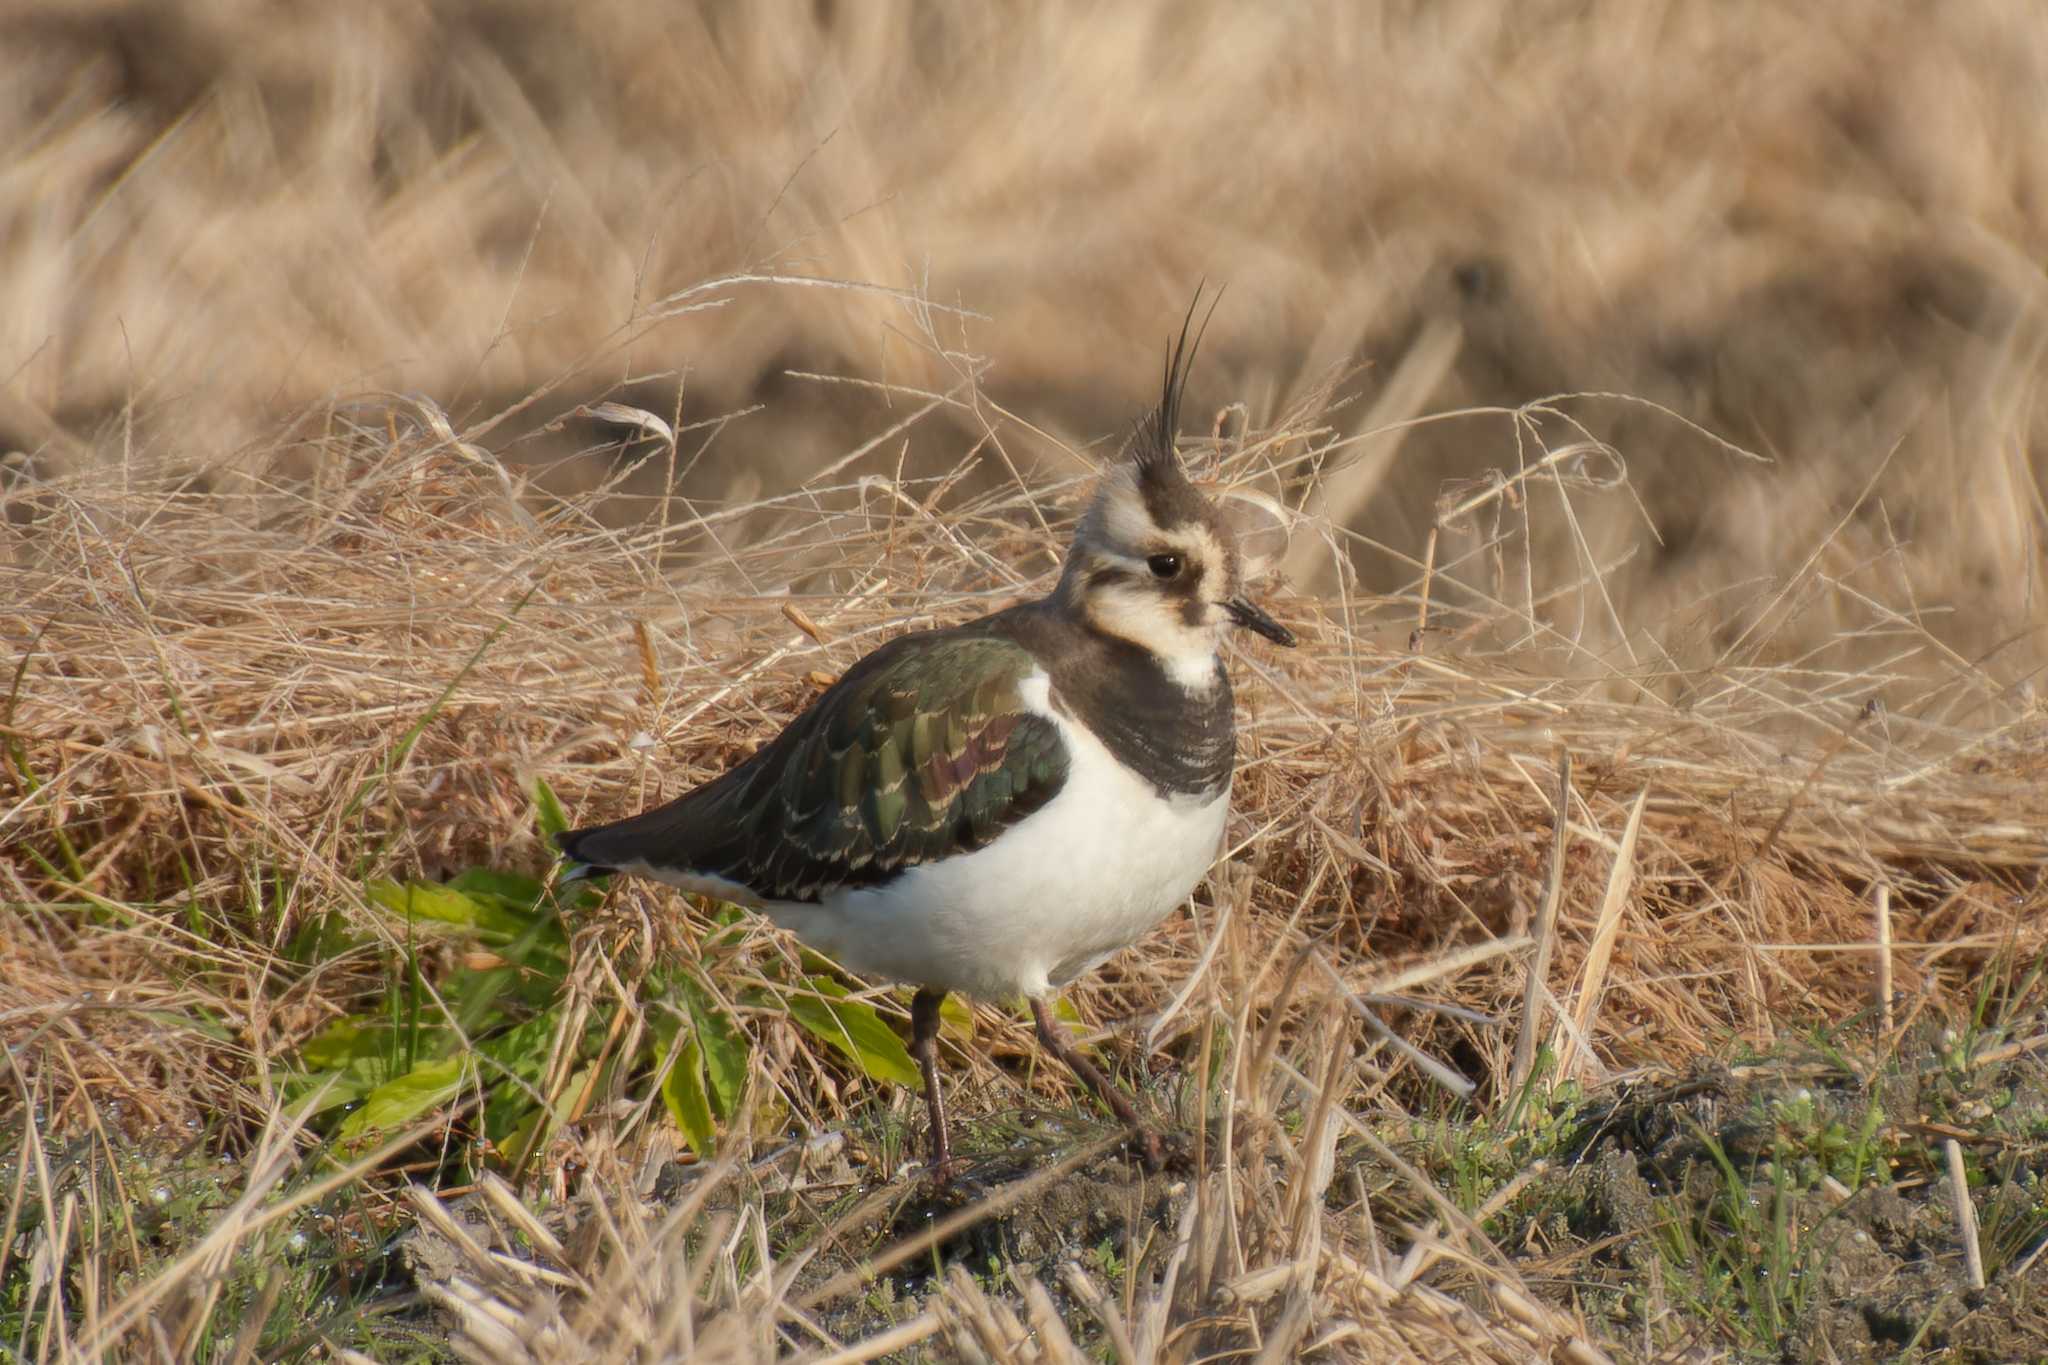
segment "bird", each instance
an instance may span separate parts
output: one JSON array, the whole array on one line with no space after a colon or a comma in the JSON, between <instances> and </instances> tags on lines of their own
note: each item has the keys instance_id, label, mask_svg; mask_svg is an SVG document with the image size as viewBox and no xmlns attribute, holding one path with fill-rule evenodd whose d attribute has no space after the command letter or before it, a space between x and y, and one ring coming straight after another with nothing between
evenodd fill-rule
<instances>
[{"instance_id":1,"label":"bird","mask_svg":"<svg viewBox=\"0 0 2048 1365\"><path fill-rule=\"evenodd\" d=\"M1219 854L1235 769L1234 699L1221 644L1234 626L1292 648L1296 635L1245 594L1243 557L1229 517L1187 474L1177 449L1179 413L1201 331L1189 342L1192 305L1165 363L1163 389L1097 483L1049 593L961 624L900 634L857 661L773 739L718 777L642 814L556 836L572 876L635 874L757 911L849 970L913 986L910 1052L919 1065L929 1121L929 1168L943 1186L955 1171L937 1055L941 1006L949 993L1030 1004L1038 1039L1133 1132L1149 1165L1159 1166L1164 1147L1126 1098L1068 1038L1049 1008L1058 991L1138 940L1187 900Z\"/></svg>"}]
</instances>

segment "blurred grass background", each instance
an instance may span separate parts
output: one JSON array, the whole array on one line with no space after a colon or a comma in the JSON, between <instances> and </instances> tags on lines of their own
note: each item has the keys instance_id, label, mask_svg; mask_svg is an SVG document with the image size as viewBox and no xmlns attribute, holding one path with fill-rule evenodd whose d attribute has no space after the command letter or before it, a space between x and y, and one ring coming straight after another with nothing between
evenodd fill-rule
<instances>
[{"instance_id":1,"label":"blurred grass background","mask_svg":"<svg viewBox=\"0 0 2048 1365\"><path fill-rule=\"evenodd\" d=\"M1004 414L945 412L867 459L946 468L996 421L1018 461L1119 434L1152 392L1165 338L1201 278L1228 288L1195 378L1193 412L1241 401L1262 426L1339 374L1335 461L1355 459L1351 559L1367 590L1409 584L1442 508L1531 458L1528 440L1612 444L1569 517L1495 498L1492 513L1447 525L1438 565L1482 595L1598 580L1606 600L1566 592L1541 609L1597 652L1640 632L1675 673L1757 644L1780 661L1874 662L1943 645L2018 685L2042 662L2042 264L2048 216L2048 15L2026 4L1544 3L1037 6L544 4L62 3L15 5L0 32L0 442L12 479L138 456L216 463L275 448L307 411L366 392L421 392L509 457L546 465L572 450L536 427L580 399L607 396L710 428L683 491L714 502L787 486L893 427L903 396L796 377L823 373L948 392L959 383L887 297L842 290L726 285L684 312L660 300L735 274L818 277L906 288L983 316L940 318L943 343L986 360L979 388ZM1525 425L1482 411L1376 436L1376 423L1588 391L1654 402L1771 462L1748 462L1644 403L1580 397ZM1810 591L1778 592L1803 567Z\"/></svg>"}]
</instances>

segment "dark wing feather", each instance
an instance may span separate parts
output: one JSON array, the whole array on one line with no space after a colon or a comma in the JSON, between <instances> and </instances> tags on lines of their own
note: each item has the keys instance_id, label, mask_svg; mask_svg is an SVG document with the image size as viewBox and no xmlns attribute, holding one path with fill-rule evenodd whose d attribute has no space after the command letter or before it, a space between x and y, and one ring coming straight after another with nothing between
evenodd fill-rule
<instances>
[{"instance_id":1,"label":"dark wing feather","mask_svg":"<svg viewBox=\"0 0 2048 1365\"><path fill-rule=\"evenodd\" d=\"M879 885L908 867L981 846L1052 799L1066 781L1069 754L1054 722L1025 708L1017 686L1037 665L1017 642L991 632L969 629L906 635L866 657L761 752L710 783L638 817L563 835L559 842L569 858L601 869L641 863L676 872L713 875L746 887L763 900L808 901L835 887Z\"/></svg>"}]
</instances>

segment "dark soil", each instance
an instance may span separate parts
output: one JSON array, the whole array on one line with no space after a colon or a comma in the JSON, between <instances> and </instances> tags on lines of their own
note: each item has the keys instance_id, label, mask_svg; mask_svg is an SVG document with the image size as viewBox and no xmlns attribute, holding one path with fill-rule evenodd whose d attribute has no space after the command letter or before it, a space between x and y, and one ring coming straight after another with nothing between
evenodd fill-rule
<instances>
[{"instance_id":1,"label":"dark soil","mask_svg":"<svg viewBox=\"0 0 2048 1365\"><path fill-rule=\"evenodd\" d=\"M1588 1310L1603 1309L1620 1357L1682 1359L1690 1344L1744 1359L1861 1362L1916 1360L1997 1363L2048 1360L2048 1076L2039 1062L2020 1059L2002 1068L1902 1067L1871 1083L1827 1063L1763 1062L1589 1103L1557 1156L1563 1176L1521 1200L1493 1230L1503 1246L1542 1248L1527 1273ZM1972 1289L1942 1142L1953 1135L1962 1141L1987 1283Z\"/></svg>"},{"instance_id":2,"label":"dark soil","mask_svg":"<svg viewBox=\"0 0 2048 1365\"><path fill-rule=\"evenodd\" d=\"M1388 1117L1381 1131L1468 1209L1538 1162L1545 1164L1486 1228L1534 1289L1586 1319L1617 1361L2048 1362L2048 1066L2037 1052L1997 1065L1897 1064L1864 1078L1836 1058L1768 1058L1655 1084L1549 1098L1545 1118L1510 1127L1498 1115L1446 1115L1430 1128ZM1077 1259L1106 1287L1154 1283L1190 1187L1185 1170L1149 1174L1130 1152L1111 1148L999 1214L983 1219L818 1310L821 1327L854 1341L922 1312L938 1275L959 1264L996 1295L1028 1273L1045 1285L1085 1348L1091 1340L1089 1313L1064 1299L1059 1265ZM719 1190L711 1202L761 1199L778 1262L806 1253L794 1300L980 1200L1007 1191L1110 1132L1080 1114L983 1115L957 1138L967 1167L951 1190L884 1166L899 1153L901 1135L849 1134L788 1170L757 1166L758 1186ZM1365 1190L1382 1237L1432 1216L1411 1186L1362 1148L1344 1148L1331 1199L1348 1204ZM1943 1145L1950 1136L1962 1142L1987 1284L1972 1290ZM703 1169L679 1164L653 1183L652 1203L671 1206L691 1192ZM401 1253L412 1276L428 1281L457 1268L420 1237ZM413 1324L424 1340L436 1333L425 1312ZM1330 1226L1361 1226L1346 1206Z\"/></svg>"}]
</instances>

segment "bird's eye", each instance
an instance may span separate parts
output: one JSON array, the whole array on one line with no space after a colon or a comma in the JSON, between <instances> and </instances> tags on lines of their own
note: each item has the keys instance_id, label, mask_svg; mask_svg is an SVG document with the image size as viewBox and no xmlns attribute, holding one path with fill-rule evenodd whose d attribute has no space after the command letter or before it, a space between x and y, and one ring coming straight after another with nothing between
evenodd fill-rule
<instances>
[{"instance_id":1,"label":"bird's eye","mask_svg":"<svg viewBox=\"0 0 2048 1365\"><path fill-rule=\"evenodd\" d=\"M1157 578L1164 580L1172 579L1180 573L1182 566L1181 555L1170 553L1152 554L1146 562L1152 574Z\"/></svg>"}]
</instances>

